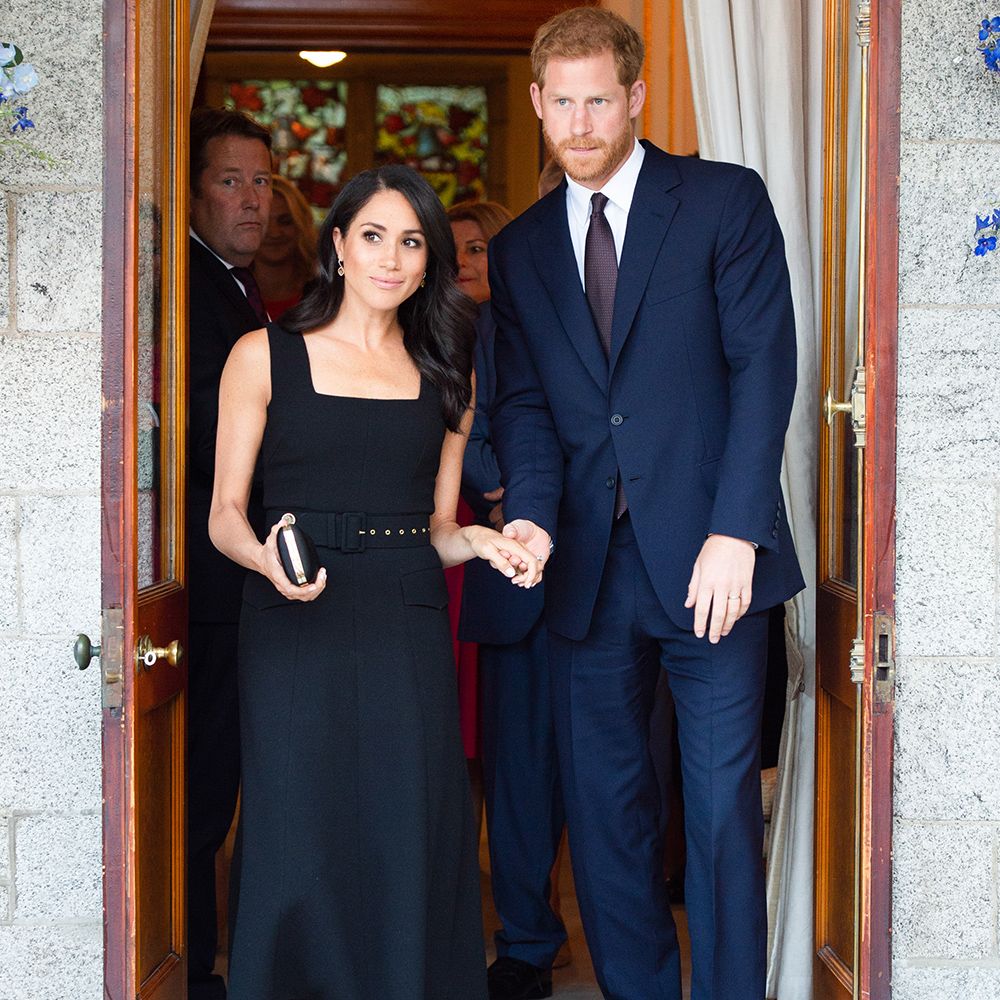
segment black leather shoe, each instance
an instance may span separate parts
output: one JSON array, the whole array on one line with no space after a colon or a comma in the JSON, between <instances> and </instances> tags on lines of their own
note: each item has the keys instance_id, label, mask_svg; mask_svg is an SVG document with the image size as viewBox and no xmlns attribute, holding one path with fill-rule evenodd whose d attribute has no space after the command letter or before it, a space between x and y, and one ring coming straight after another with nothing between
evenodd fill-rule
<instances>
[{"instance_id":1,"label":"black leather shoe","mask_svg":"<svg viewBox=\"0 0 1000 1000\"><path fill-rule=\"evenodd\" d=\"M508 956L503 956L496 959L487 971L489 1000L542 1000L552 996L552 979L550 970L537 967L525 961Z\"/></svg>"}]
</instances>

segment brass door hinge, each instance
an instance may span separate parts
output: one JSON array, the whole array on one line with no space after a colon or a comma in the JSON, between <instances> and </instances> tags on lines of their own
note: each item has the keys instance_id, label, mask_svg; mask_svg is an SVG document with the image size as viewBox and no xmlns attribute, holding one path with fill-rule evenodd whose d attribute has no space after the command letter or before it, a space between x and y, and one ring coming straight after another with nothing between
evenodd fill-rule
<instances>
[{"instance_id":1,"label":"brass door hinge","mask_svg":"<svg viewBox=\"0 0 1000 1000\"><path fill-rule=\"evenodd\" d=\"M871 0L859 0L856 18L856 23L857 39L859 47L866 48L870 46L871 38L871 21L872 7Z\"/></svg>"},{"instance_id":2,"label":"brass door hinge","mask_svg":"<svg viewBox=\"0 0 1000 1000\"><path fill-rule=\"evenodd\" d=\"M852 642L850 656L850 668L851 682L856 685L863 683L864 678L865 660L863 638L856 637Z\"/></svg>"}]
</instances>

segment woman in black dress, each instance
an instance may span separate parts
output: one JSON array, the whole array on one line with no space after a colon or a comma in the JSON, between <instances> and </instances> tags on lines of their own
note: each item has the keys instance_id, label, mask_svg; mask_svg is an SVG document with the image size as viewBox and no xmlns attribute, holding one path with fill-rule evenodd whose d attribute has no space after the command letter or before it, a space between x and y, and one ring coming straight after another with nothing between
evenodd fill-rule
<instances>
[{"instance_id":1,"label":"woman in black dress","mask_svg":"<svg viewBox=\"0 0 1000 1000\"><path fill-rule=\"evenodd\" d=\"M455 523L464 445L472 418L472 305L455 287L455 249L444 211L429 185L408 168L388 167L355 176L338 198L320 233L321 278L305 300L278 323L239 340L222 377L211 538L220 550L249 569L241 621L239 675L243 766L240 881L231 943L230 1000L483 1000L486 994L477 855L461 742L442 566L483 557L519 587L538 583L545 558L486 528ZM314 584L294 587L285 576L276 549L277 524L287 511L314 540L323 568ZM261 478L270 534L261 546L245 518L254 467Z\"/></svg>"}]
</instances>

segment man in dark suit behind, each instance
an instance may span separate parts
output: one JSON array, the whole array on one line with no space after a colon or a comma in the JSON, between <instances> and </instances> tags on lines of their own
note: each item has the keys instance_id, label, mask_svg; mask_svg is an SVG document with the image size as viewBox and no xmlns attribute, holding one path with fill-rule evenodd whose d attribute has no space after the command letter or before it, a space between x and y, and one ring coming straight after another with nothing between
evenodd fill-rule
<instances>
[{"instance_id":1,"label":"man in dark suit behind","mask_svg":"<svg viewBox=\"0 0 1000 1000\"><path fill-rule=\"evenodd\" d=\"M550 877L565 823L554 734L543 610L543 588L528 590L511 587L498 573L482 573L474 560L466 564L459 630L461 640L479 643L483 777L494 902L502 926L495 935L497 956L488 974L490 1000L531 1000L551 996L551 968L566 937L564 924L551 905ZM499 496L500 475L491 441L488 413L495 388L494 325L487 300L480 308L475 349L476 414L463 461L462 493L480 523L500 527L503 507L483 495Z\"/></svg>"},{"instance_id":2,"label":"man in dark suit behind","mask_svg":"<svg viewBox=\"0 0 1000 1000\"><path fill-rule=\"evenodd\" d=\"M237 629L245 571L218 552L208 538L208 518L213 486L219 381L230 350L241 335L265 325L267 318L250 267L267 227L271 198L270 134L240 113L202 108L192 113L190 149L191 203L189 253L189 462L187 515L189 612L188 819L188 961L190 1000L225 1000L223 979L212 974L217 946L215 859L233 820L240 779L236 673Z\"/></svg>"},{"instance_id":3,"label":"man in dark suit behind","mask_svg":"<svg viewBox=\"0 0 1000 1000\"><path fill-rule=\"evenodd\" d=\"M763 1000L766 948L759 754L768 611L803 587L780 492L780 465L796 376L794 320L782 238L763 184L755 172L738 166L671 156L633 136L644 98L642 38L621 18L597 7L583 7L559 14L538 30L532 52L532 98L551 152L567 173L567 182L506 227L490 245L497 381L490 425L504 485L505 533L518 538L546 562L546 610L557 739L575 879L586 935L601 988L610 1000L681 1000L680 961L663 878L658 791L650 751L649 721L660 668L666 672L676 707L683 773L687 842L686 906L692 944L692 1000Z\"/></svg>"}]
</instances>

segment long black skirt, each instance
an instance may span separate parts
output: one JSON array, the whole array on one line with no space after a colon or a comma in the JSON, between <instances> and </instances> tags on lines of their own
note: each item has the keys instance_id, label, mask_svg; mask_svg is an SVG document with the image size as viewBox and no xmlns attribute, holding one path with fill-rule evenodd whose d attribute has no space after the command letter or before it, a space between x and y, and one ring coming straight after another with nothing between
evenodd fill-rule
<instances>
[{"instance_id":1,"label":"long black skirt","mask_svg":"<svg viewBox=\"0 0 1000 1000\"><path fill-rule=\"evenodd\" d=\"M248 579L240 629L239 677L243 773L238 890L231 940L230 997L235 1000L480 1000L486 996L477 848L459 727L456 679L447 614L447 592L438 557L429 547L347 554L321 549L321 562L329 569L326 591L313 603L288 602L258 573Z\"/></svg>"}]
</instances>

